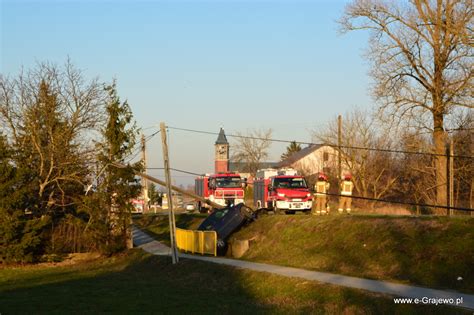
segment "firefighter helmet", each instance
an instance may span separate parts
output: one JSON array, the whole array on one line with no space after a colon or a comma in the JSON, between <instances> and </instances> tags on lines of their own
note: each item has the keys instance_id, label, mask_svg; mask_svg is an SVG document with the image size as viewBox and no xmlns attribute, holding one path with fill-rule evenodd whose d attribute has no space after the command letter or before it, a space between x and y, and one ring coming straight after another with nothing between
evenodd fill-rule
<instances>
[{"instance_id":1,"label":"firefighter helmet","mask_svg":"<svg viewBox=\"0 0 474 315\"><path fill-rule=\"evenodd\" d=\"M322 173L319 173L318 177L318 181L319 180L327 181L328 178L327 177L324 173L320 172Z\"/></svg>"},{"instance_id":2,"label":"firefighter helmet","mask_svg":"<svg viewBox=\"0 0 474 315\"><path fill-rule=\"evenodd\" d=\"M352 175L350 173L346 173L345 175L344 173L343 179L348 181L352 179Z\"/></svg>"}]
</instances>

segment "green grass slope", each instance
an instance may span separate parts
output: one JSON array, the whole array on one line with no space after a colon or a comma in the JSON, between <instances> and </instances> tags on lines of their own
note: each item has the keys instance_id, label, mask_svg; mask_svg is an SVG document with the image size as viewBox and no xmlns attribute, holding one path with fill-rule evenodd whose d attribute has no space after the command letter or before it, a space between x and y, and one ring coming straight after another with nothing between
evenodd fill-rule
<instances>
[{"instance_id":1,"label":"green grass slope","mask_svg":"<svg viewBox=\"0 0 474 315\"><path fill-rule=\"evenodd\" d=\"M474 293L474 218L418 217L405 217L346 215L314 216L297 215L282 216L267 215L260 218L233 235L232 238L243 239L252 239L249 251L240 259L341 274L372 279L387 280L403 283L445 289L457 290L470 293ZM140 226L159 240L169 244L168 218L163 216L143 216L138 222ZM179 215L176 220L178 227L195 229L205 217L201 215ZM459 276L464 280L457 280Z\"/></svg>"},{"instance_id":2,"label":"green grass slope","mask_svg":"<svg viewBox=\"0 0 474 315\"><path fill-rule=\"evenodd\" d=\"M348 275L373 279L393 280L400 282L439 288L452 289L474 293L474 219L466 218L426 217L427 218L375 216L341 216L335 215L322 217L308 216L264 216L232 236L238 239L252 239L249 250L241 259Z\"/></svg>"}]
</instances>

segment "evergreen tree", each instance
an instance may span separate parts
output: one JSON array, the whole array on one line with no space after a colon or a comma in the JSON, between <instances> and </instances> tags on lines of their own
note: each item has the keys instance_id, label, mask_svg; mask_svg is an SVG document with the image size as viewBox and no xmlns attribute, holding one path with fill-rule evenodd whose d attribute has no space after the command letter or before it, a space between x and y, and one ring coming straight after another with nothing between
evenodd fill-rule
<instances>
[{"instance_id":1,"label":"evergreen tree","mask_svg":"<svg viewBox=\"0 0 474 315\"><path fill-rule=\"evenodd\" d=\"M287 145L286 152L281 155L281 161L282 161L288 158L295 153L300 151L302 150L301 145L296 143L296 141L292 141L288 146Z\"/></svg>"},{"instance_id":2,"label":"evergreen tree","mask_svg":"<svg viewBox=\"0 0 474 315\"><path fill-rule=\"evenodd\" d=\"M87 199L84 206L90 217L88 226L92 226L93 238L103 246L100 250L110 253L122 250L129 246L131 213L133 208L130 200L137 197L140 193L141 187L135 175L135 171L143 171L141 162L121 168L115 167L111 163L118 163L125 164L125 160L132 152L136 142L138 130L133 120L133 116L127 101L121 103L116 91L116 86L114 82L111 86L105 87L109 97L106 109L108 119L106 128L102 132L104 139L100 146L100 151L98 155L99 164L104 171L99 183L97 192Z\"/></svg>"},{"instance_id":3,"label":"evergreen tree","mask_svg":"<svg viewBox=\"0 0 474 315\"><path fill-rule=\"evenodd\" d=\"M41 252L44 244L43 232L45 227L50 223L49 217L45 216L38 218L30 217L25 212L32 204L29 198L29 184L32 179L32 171L28 168L15 167L13 163L14 152L8 145L4 136L0 134L0 262L5 263L12 263L33 262Z\"/></svg>"},{"instance_id":4,"label":"evergreen tree","mask_svg":"<svg viewBox=\"0 0 474 315\"><path fill-rule=\"evenodd\" d=\"M157 191L156 186L154 183L149 183L148 191L148 195L150 200L150 204L159 204L160 202L160 193L161 192Z\"/></svg>"},{"instance_id":5,"label":"evergreen tree","mask_svg":"<svg viewBox=\"0 0 474 315\"><path fill-rule=\"evenodd\" d=\"M31 260L44 253L61 251L65 252L86 250L93 241L83 247L82 236L88 217L77 211L84 194L84 188L90 181L96 150L95 146L97 134L105 121L105 101L106 92L97 80L87 81L79 71L68 60L64 67L58 67L49 63L41 63L34 69L21 74L17 77L5 77L0 75L0 114L1 128L5 135L1 140L0 152L0 222L1 226L0 235L2 259L22 261ZM6 258L5 244L8 244L8 255L13 258ZM10 250L16 245L21 246L15 250Z\"/></svg>"}]
</instances>

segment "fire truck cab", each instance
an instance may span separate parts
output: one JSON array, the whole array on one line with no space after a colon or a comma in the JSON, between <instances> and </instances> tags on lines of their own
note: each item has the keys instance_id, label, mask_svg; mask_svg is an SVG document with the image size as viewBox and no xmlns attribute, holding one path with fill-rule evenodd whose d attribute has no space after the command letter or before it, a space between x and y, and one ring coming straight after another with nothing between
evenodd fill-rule
<instances>
[{"instance_id":1,"label":"fire truck cab","mask_svg":"<svg viewBox=\"0 0 474 315\"><path fill-rule=\"evenodd\" d=\"M221 173L217 174L207 174L203 176L199 176L195 181L195 193L200 196L218 204L224 206L236 205L244 202L244 184L240 175L236 173ZM197 207L202 212L211 209L208 205L199 201Z\"/></svg>"},{"instance_id":2,"label":"fire truck cab","mask_svg":"<svg viewBox=\"0 0 474 315\"><path fill-rule=\"evenodd\" d=\"M302 211L307 213L311 213L312 203L312 196L303 176L298 176L296 170L287 168L278 170L274 169L266 169L257 171L256 178L254 182L254 204L258 209L263 208L279 213L283 211L288 214L293 214L297 211Z\"/></svg>"}]
</instances>

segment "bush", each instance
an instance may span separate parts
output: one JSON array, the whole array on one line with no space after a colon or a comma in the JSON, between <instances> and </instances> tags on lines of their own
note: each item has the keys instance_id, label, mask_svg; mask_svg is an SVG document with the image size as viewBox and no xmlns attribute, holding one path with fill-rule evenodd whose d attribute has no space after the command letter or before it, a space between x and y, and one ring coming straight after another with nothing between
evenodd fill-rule
<instances>
[{"instance_id":1,"label":"bush","mask_svg":"<svg viewBox=\"0 0 474 315\"><path fill-rule=\"evenodd\" d=\"M41 256L45 242L45 228L50 225L52 219L48 216L44 216L40 218L28 218L19 211L10 211L0 208L0 259L2 264L35 262Z\"/></svg>"},{"instance_id":2,"label":"bush","mask_svg":"<svg viewBox=\"0 0 474 315\"><path fill-rule=\"evenodd\" d=\"M68 214L65 218L61 219L52 231L50 248L49 252L54 253L71 253L91 251L95 249L95 245L92 239L85 233L86 223L82 218L71 215L73 214Z\"/></svg>"}]
</instances>

